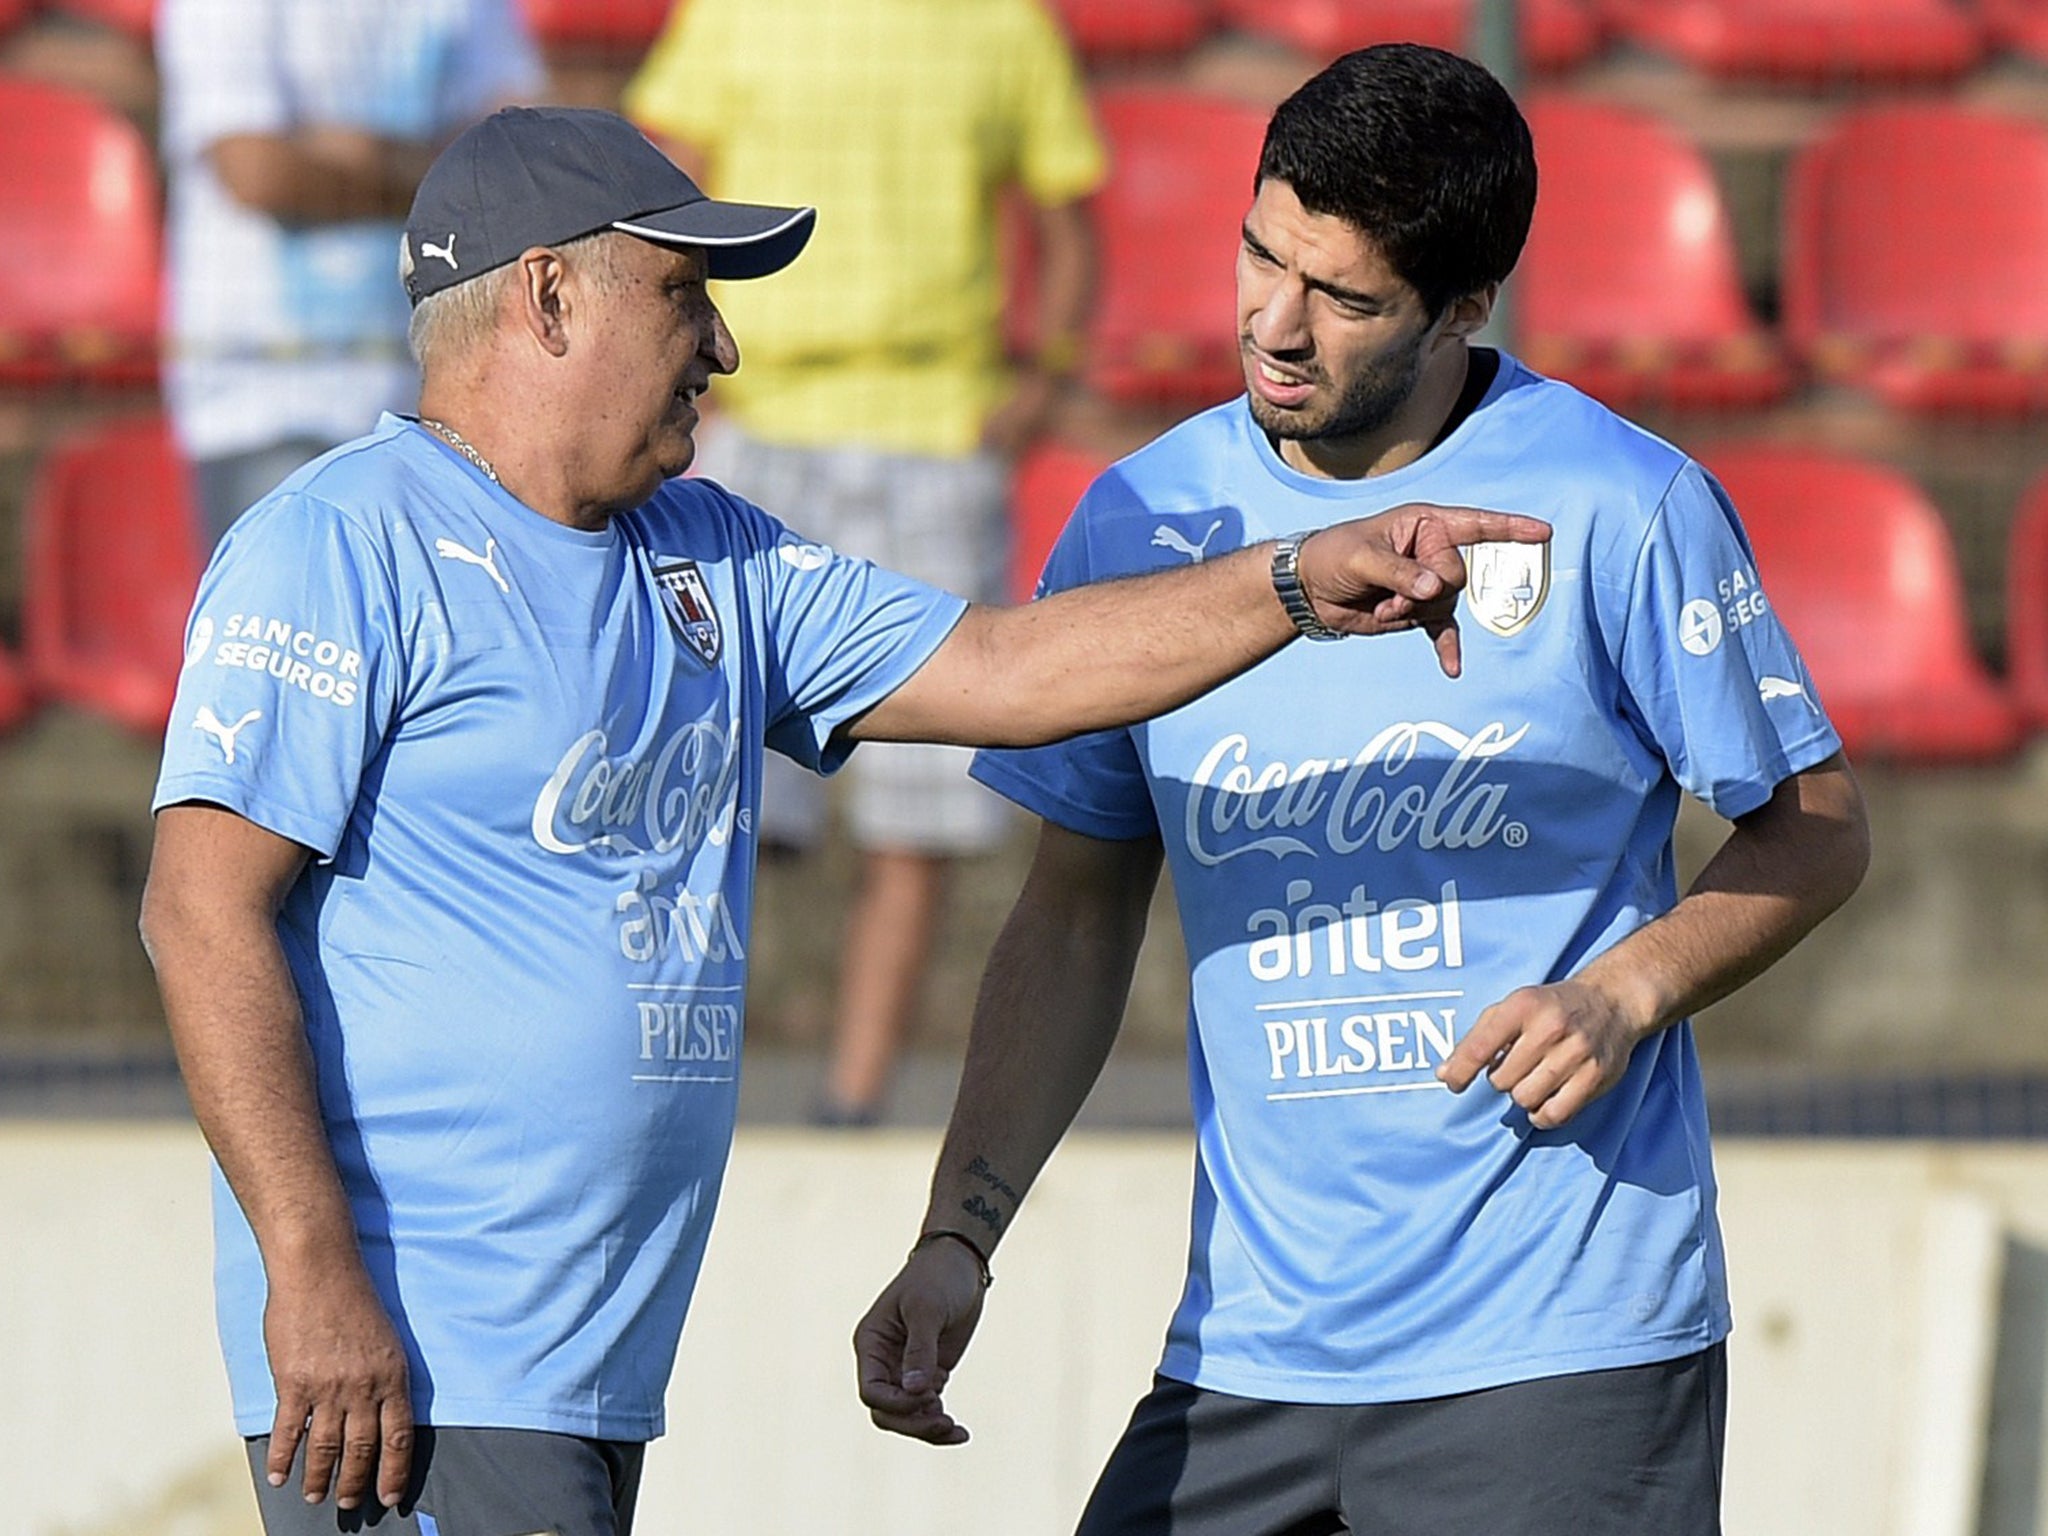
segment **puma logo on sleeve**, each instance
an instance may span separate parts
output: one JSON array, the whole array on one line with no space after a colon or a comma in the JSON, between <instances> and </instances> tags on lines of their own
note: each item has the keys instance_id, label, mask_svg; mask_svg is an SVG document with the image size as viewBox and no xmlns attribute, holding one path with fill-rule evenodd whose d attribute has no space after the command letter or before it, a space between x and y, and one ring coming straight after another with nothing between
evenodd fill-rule
<instances>
[{"instance_id":1,"label":"puma logo on sleeve","mask_svg":"<svg viewBox=\"0 0 2048 1536\"><path fill-rule=\"evenodd\" d=\"M237 757L237 737L246 726L263 717L261 711L252 710L243 715L232 725L223 724L208 705L200 705L192 727L214 737L221 750L226 764L233 765Z\"/></svg>"},{"instance_id":2,"label":"puma logo on sleeve","mask_svg":"<svg viewBox=\"0 0 2048 1536\"><path fill-rule=\"evenodd\" d=\"M1172 549L1182 554L1192 563L1199 563L1204 559L1208 542L1223 525L1220 519L1211 524L1198 543L1192 544L1176 529L1162 524L1155 528L1151 540L1152 546Z\"/></svg>"}]
</instances>

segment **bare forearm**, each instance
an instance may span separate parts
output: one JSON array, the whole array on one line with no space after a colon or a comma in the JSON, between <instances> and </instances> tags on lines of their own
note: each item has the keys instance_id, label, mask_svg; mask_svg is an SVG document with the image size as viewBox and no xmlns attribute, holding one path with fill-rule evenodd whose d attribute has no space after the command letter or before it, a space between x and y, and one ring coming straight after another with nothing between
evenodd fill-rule
<instances>
[{"instance_id":1,"label":"bare forearm","mask_svg":"<svg viewBox=\"0 0 2048 1536\"><path fill-rule=\"evenodd\" d=\"M313 129L291 134L234 136L220 141L210 151L215 170L232 195L244 205L288 223L311 224L404 217L432 154L432 146L422 142L385 138L344 130Z\"/></svg>"},{"instance_id":2,"label":"bare forearm","mask_svg":"<svg viewBox=\"0 0 2048 1536\"><path fill-rule=\"evenodd\" d=\"M1036 360L1049 372L1061 376L1075 372L1081 362L1080 345L1094 297L1096 266L1094 232L1084 205L1069 203L1039 210L1035 219L1040 248L1040 267L1036 296L1039 355Z\"/></svg>"},{"instance_id":3,"label":"bare forearm","mask_svg":"<svg viewBox=\"0 0 2048 1536\"><path fill-rule=\"evenodd\" d=\"M1191 565L1072 589L1019 608L975 607L911 678L847 729L853 739L928 741L975 745L1028 746L1142 720L1173 709L1274 653L1299 633L1275 583L1276 544L1269 542ZM1418 628L1429 634L1446 674L1460 671L1455 609L1465 572L1459 546L1492 540L1539 541L1549 538L1548 524L1507 514L1410 504L1317 531L1298 545L1298 590L1288 592L1303 618L1337 634L1382 635Z\"/></svg>"},{"instance_id":4,"label":"bare forearm","mask_svg":"<svg viewBox=\"0 0 2048 1536\"><path fill-rule=\"evenodd\" d=\"M150 912L147 930L168 1020L195 1115L255 1234L268 1268L321 1266L356 1252L356 1231L320 1115L313 1066L289 969L273 934L213 913L168 911L160 900Z\"/></svg>"},{"instance_id":5,"label":"bare forearm","mask_svg":"<svg viewBox=\"0 0 2048 1536\"><path fill-rule=\"evenodd\" d=\"M141 925L197 1118L256 1237L268 1283L263 1325L266 1354L278 1396L265 1469L270 1484L282 1487L304 1445L301 1487L309 1502L332 1495L345 1511L374 1493L386 1505L396 1505L408 1485L413 1430L408 1358L366 1270L321 1114L313 1060L303 1031L298 994L277 933L277 913L306 866L310 850L221 806L195 800L160 811Z\"/></svg>"},{"instance_id":6,"label":"bare forearm","mask_svg":"<svg viewBox=\"0 0 2048 1536\"><path fill-rule=\"evenodd\" d=\"M1775 964L1856 890L1868 865L1869 843L1860 794L1847 764L1838 758L1786 781L1769 804L1738 824L1677 907L1586 965L1579 979L1612 992L1649 1033L1721 1000Z\"/></svg>"},{"instance_id":7,"label":"bare forearm","mask_svg":"<svg viewBox=\"0 0 2048 1536\"><path fill-rule=\"evenodd\" d=\"M1008 1231L1026 1194L1097 1080L1120 1025L1144 928L1146 906L1159 866L1158 843L1105 847L1107 879L1077 898L1061 864L1043 855L989 958L954 1112L935 1172L924 1228L963 1230L989 1253ZM1051 828L1047 842L1085 848L1086 842Z\"/></svg>"},{"instance_id":8,"label":"bare forearm","mask_svg":"<svg viewBox=\"0 0 2048 1536\"><path fill-rule=\"evenodd\" d=\"M1493 1088L1512 1097L1539 1130L1557 1129L1622 1078L1641 1040L1720 999L1767 969L1854 891L1868 862L1868 842L1860 792L1840 755L1781 783L1767 804L1743 818L1680 904L1561 981L1522 987L1484 1009L1436 1075L1461 1094L1483 1073Z\"/></svg>"},{"instance_id":9,"label":"bare forearm","mask_svg":"<svg viewBox=\"0 0 2048 1536\"><path fill-rule=\"evenodd\" d=\"M970 654L944 659L968 662L937 676L930 711L911 733L970 745L1028 746L1156 715L1179 705L1274 653L1296 635L1273 593L1267 571L1272 546L1261 545L1198 568L1077 588L1016 609L971 608L952 640Z\"/></svg>"},{"instance_id":10,"label":"bare forearm","mask_svg":"<svg viewBox=\"0 0 2048 1536\"><path fill-rule=\"evenodd\" d=\"M985 1257L998 1246L1035 1178L1098 1076L1121 1018L1162 853L1159 841L1113 842L1089 838L1046 824L1023 892L991 956L977 1010L961 1087L935 1175L922 1230L957 1232ZM944 1407L944 1379L963 1357L981 1313L988 1270L955 1241L920 1242L855 1330L862 1398L878 1427L940 1445L960 1444L969 1433Z\"/></svg>"}]
</instances>

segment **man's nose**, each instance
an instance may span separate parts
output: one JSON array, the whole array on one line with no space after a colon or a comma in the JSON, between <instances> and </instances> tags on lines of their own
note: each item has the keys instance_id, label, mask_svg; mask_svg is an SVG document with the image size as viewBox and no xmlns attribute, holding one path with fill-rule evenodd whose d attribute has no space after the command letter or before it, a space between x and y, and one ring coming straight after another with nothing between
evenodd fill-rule
<instances>
[{"instance_id":1,"label":"man's nose","mask_svg":"<svg viewBox=\"0 0 2048 1536\"><path fill-rule=\"evenodd\" d=\"M1276 355L1302 353L1310 349L1310 340L1306 323L1307 310L1304 293L1292 285L1283 283L1275 285L1251 316L1249 330L1253 341L1262 349Z\"/></svg>"},{"instance_id":2,"label":"man's nose","mask_svg":"<svg viewBox=\"0 0 2048 1536\"><path fill-rule=\"evenodd\" d=\"M710 312L710 320L699 352L711 363L713 373L732 374L738 369L740 358L736 341L721 314L713 307Z\"/></svg>"}]
</instances>

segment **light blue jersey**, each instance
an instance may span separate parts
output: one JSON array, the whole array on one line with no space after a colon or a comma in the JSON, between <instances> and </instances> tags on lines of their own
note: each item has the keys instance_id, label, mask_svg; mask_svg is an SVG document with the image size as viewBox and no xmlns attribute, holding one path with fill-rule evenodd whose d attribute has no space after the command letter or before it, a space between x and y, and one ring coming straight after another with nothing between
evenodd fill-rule
<instances>
[{"instance_id":1,"label":"light blue jersey","mask_svg":"<svg viewBox=\"0 0 2048 1536\"><path fill-rule=\"evenodd\" d=\"M315 1057L322 1109L372 1275L407 1345L421 1420L642 1441L661 1432L663 1395L714 1209L734 1123L763 742L829 771L849 750L831 734L903 683L959 620L962 601L805 542L712 484L678 480L595 534L542 519L417 426L387 416L376 432L309 465L238 522L201 583L155 804L213 801L315 851L279 922ZM217 1178L218 1311L241 1432L267 1432L275 1406L261 1335L264 1278L250 1229Z\"/></svg>"},{"instance_id":2,"label":"light blue jersey","mask_svg":"<svg viewBox=\"0 0 2048 1536\"><path fill-rule=\"evenodd\" d=\"M1160 1367L1166 1375L1232 1395L1300 1402L1398 1401L1685 1355L1720 1339L1730 1326L1702 1091L1690 1026L1681 1022L1640 1047L1623 1082L1560 1130L1543 1132L1483 1080L1456 1097L1432 1075L1485 1007L1520 986L1560 979L1676 902L1671 832L1682 786L1731 818L1762 806L1778 782L1838 750L1805 670L1762 592L1748 544L1722 493L1694 462L1577 393L1506 360L1479 407L1413 466L1362 481L1315 480L1288 469L1239 401L1201 415L1110 470L1091 488L1049 561L1047 590L1163 567L1416 500L1532 513L1555 524L1549 551L1481 546L1460 611L1466 675L1445 679L1423 635L1294 646L1202 699L1146 726L976 760L982 779L1058 825L1104 839L1163 836L1193 972L1189 1046L1198 1149L1189 1276Z\"/></svg>"}]
</instances>

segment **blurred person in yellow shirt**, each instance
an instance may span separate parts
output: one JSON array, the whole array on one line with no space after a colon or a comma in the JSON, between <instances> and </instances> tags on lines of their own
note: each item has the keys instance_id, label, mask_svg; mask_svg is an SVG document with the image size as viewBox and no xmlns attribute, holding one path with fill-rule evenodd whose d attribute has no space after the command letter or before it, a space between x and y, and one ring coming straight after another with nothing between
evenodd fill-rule
<instances>
[{"instance_id":1,"label":"blurred person in yellow shirt","mask_svg":"<svg viewBox=\"0 0 2048 1536\"><path fill-rule=\"evenodd\" d=\"M1042 428L1080 360L1079 338L1094 281L1094 244L1083 199L1101 183L1106 165L1075 64L1056 25L1037 0L682 0L624 98L626 112L716 195L765 202L798 196L819 208L813 256L769 292L731 284L718 296L736 333L747 338L743 370L720 386L724 414L704 441L701 470L826 544L979 600L1000 596L1007 551L1006 492L1010 462ZM968 751L948 746L883 745L853 763L846 819L862 859L836 986L833 1056L816 1115L824 1123L867 1124L880 1116L900 1042L916 1007L951 861L997 845L1009 824L1005 804L967 777ZM1012 190L1028 208L1038 267L1033 352L1018 362L1005 356L1001 205ZM806 847L823 822L822 785L780 758L769 759L762 844Z\"/></svg>"}]
</instances>

